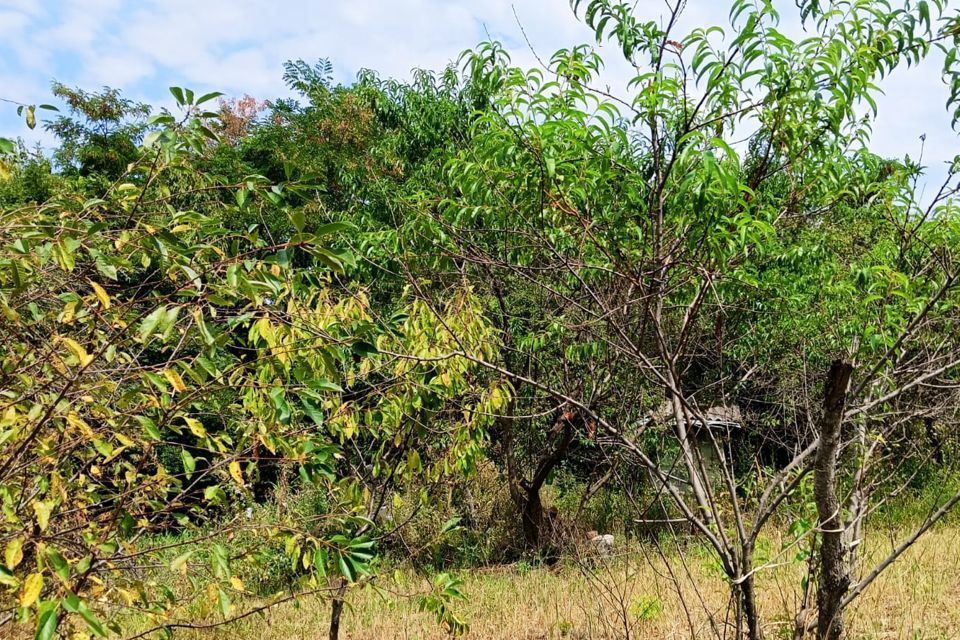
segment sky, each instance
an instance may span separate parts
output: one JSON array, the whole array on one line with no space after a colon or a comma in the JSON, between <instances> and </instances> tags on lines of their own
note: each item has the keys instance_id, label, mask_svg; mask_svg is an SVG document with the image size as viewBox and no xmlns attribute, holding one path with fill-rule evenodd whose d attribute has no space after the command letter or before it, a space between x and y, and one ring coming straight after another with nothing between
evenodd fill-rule
<instances>
[{"instance_id":1,"label":"sky","mask_svg":"<svg viewBox=\"0 0 960 640\"><path fill-rule=\"evenodd\" d=\"M0 0L0 98L27 103L52 102L49 87L53 79L89 90L105 86L121 89L126 96L160 106L170 106L169 85L185 86L200 94L215 89L234 96L249 94L261 100L287 95L281 78L284 60L330 58L338 81L350 82L362 67L376 70L384 77L408 78L413 68L439 69L457 58L462 51L490 38L503 42L518 66L536 66L533 50L546 60L556 49L593 42L592 32L574 15L567 0L113 0ZM960 151L944 105L948 93L939 76L939 66L932 61L920 69L898 72L884 82L872 147L883 155L918 157L921 134L927 134L923 158L934 174L943 175L942 165ZM726 25L728 2L720 0L689 0L679 28L681 32L697 26ZM0 102L0 135L49 144L49 138L39 131L28 132L11 104ZM603 80L622 95L629 72L611 46L604 56L608 64ZM792 0L779 0L783 31L795 37L802 29ZM664 0L637 0L637 14L647 19L663 14Z\"/></svg>"}]
</instances>

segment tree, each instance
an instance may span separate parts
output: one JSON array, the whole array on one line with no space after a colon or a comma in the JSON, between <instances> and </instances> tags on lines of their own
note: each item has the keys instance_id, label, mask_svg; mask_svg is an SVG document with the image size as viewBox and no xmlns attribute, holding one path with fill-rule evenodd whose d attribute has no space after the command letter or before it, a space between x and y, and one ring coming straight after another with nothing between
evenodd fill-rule
<instances>
[{"instance_id":1,"label":"tree","mask_svg":"<svg viewBox=\"0 0 960 640\"><path fill-rule=\"evenodd\" d=\"M580 437L589 438L595 427L609 445L625 449L652 480L654 500L663 498L711 544L731 586L730 611L738 636L761 637L755 592L755 545L762 530L791 498L816 459L819 497L832 492L826 473L857 483L861 476L830 452L851 416L879 417L925 381L937 379L947 388L957 366L955 332L947 330L956 295L950 236L957 223L950 181L928 211L919 210L910 179L919 169L909 163L884 162L859 151L869 139L870 117L861 117L858 105L872 107L876 81L896 68L920 63L935 44L953 38L941 3L908 3L897 9L861 2L834 4L801 3L810 37L795 42L776 30L778 15L771 3L732 2L730 35L718 27L696 29L684 38L673 34L683 3L674 3L662 22L637 20L627 3L574 1L600 40L612 39L637 71L630 97L620 99L594 87L602 60L585 46L558 52L543 69L524 71L479 53L466 56L467 70L497 88L495 106L475 122L470 144L447 165L449 189L421 201L419 216L408 223L409 235L427 239L401 258L416 265L423 255L442 255L461 277L487 293L505 336L504 359L482 365L510 378L516 389L509 422L553 412L576 416ZM740 493L731 434L704 429L707 407L742 399L747 379L768 390L776 387L789 360L799 359L805 371L821 370L835 357L858 360L845 411L831 402L819 432L799 433L786 460L756 478L761 488L753 497ZM823 597L821 637L835 637L844 608L870 581L869 575L848 593L832 564L837 557L830 502L821 503L819 583ZM654 429L669 433L670 456L648 448L647 438ZM709 471L694 437L705 438L720 466L718 480ZM753 334L779 325L791 327L775 344L760 345ZM843 246L843 240L860 237L864 226L876 235L873 247ZM864 272L881 292L856 298ZM812 381L794 375L790 396L799 397ZM675 485L673 465L682 471L687 490ZM783 421L796 407L782 403L777 411ZM910 403L903 416L920 416L921 405ZM745 134L751 139L745 154L734 143ZM953 391L944 391L937 402L949 402ZM916 241L913 229L933 240ZM900 258L881 251L897 246Z\"/></svg>"},{"instance_id":2,"label":"tree","mask_svg":"<svg viewBox=\"0 0 960 640\"><path fill-rule=\"evenodd\" d=\"M97 176L108 181L116 179L128 171L128 165L139 158L138 145L147 129L146 119L150 114L150 108L146 105L123 98L117 89L105 88L100 92L91 93L54 82L52 88L53 95L67 103L70 115L62 115L44 125L46 130L56 135L60 143L54 155L55 161L64 172L92 178Z\"/></svg>"},{"instance_id":3,"label":"tree","mask_svg":"<svg viewBox=\"0 0 960 640\"><path fill-rule=\"evenodd\" d=\"M41 639L73 627L101 635L120 629L118 619L104 623L104 612L134 604L156 621L152 631L192 626L180 616L197 592L174 593L170 585L138 577L134 567L164 562L171 549L180 549L170 567L209 579L207 593L225 622L256 610L235 613L234 597L248 590L238 574L260 558L259 548L279 545L298 574L295 583L268 606L308 593L329 594L337 612L350 585L366 582L376 569L378 512L398 480L417 474L436 477L468 472L483 442L487 418L505 392L494 378L478 379L471 359L436 357L450 350L450 337L436 323L455 328L474 359L491 358L497 345L469 289L452 296L439 319L408 297L398 302L396 315L382 319L369 303L362 285L348 278L353 256L326 244L349 227L339 222L304 230L303 214L285 204L282 185L220 183L197 168L209 148L211 115L202 105L218 96L172 88L184 117L162 114L131 166L97 199L68 190L49 203L6 208L0 231L0 310L3 314L2 401L0 424L0 495L5 511L0 537L5 550L0 580L4 588L1 623L32 620ZM299 521L292 512L269 528L245 523L241 514L254 486L275 466L323 494L327 510L315 521ZM234 208L263 197L285 208L289 222L285 235L268 240L257 228L224 226L220 197L198 202L203 193L243 192ZM458 633L466 627L447 606L440 606L437 619ZM186 534L174 543L157 543L152 536L175 528ZM449 579L438 581L439 604L457 595ZM227 537L246 536L247 548L225 546ZM215 525L209 535L190 535L198 524ZM300 267L299 252L311 256L310 267Z\"/></svg>"}]
</instances>

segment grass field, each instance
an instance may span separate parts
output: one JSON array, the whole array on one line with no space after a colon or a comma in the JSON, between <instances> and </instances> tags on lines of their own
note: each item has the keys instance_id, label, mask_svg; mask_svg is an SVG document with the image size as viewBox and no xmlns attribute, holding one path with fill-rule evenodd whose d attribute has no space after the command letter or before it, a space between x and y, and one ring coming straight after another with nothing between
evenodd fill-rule
<instances>
[{"instance_id":1,"label":"grass field","mask_svg":"<svg viewBox=\"0 0 960 640\"><path fill-rule=\"evenodd\" d=\"M468 599L458 604L457 612L471 625L467 638L537 640L622 638L657 639L713 637L707 611L711 612L720 627L727 607L726 589L708 553L698 544L688 544L681 555L675 546L664 561L651 544L637 546L612 561L598 563L590 570L570 561L552 569L515 565L460 573ZM960 528L953 526L934 530L882 576L859 600L849 620L849 637L861 639L943 640L960 638ZM394 576L380 579L381 594L367 588L351 592L341 637L355 640L436 639L448 637L428 613L419 612L415 595L427 586L411 572L400 571ZM318 598L306 598L217 629L177 631L176 638L215 638L245 640L279 640L326 638L329 605ZM770 567L759 574L758 588L766 638L791 638L804 566L771 552ZM882 537L869 540L868 556L884 556L892 541ZM779 543L771 540L769 548L779 550ZM217 621L215 614L205 621ZM676 586L671 573L679 578Z\"/></svg>"}]
</instances>

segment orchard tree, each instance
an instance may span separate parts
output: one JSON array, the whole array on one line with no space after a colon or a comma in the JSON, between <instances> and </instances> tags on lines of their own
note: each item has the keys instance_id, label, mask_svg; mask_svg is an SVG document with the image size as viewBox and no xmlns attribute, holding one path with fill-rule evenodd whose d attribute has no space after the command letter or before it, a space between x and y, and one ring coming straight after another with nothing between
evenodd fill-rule
<instances>
[{"instance_id":1,"label":"orchard tree","mask_svg":"<svg viewBox=\"0 0 960 640\"><path fill-rule=\"evenodd\" d=\"M441 198L429 193L407 225L411 265L431 256L484 293L504 340L499 359L480 364L512 380L514 400L499 421L541 432L561 456L573 437L624 450L652 480L653 502L664 501L711 545L730 585L728 612L706 611L713 633L727 635L724 620L731 620L736 637L760 638L762 629L756 594L756 542L769 523L793 501L808 474L814 477L817 516L785 554L813 536L812 584L817 591L814 617L799 611L798 635L814 627L821 639L842 634L843 612L882 570L959 499L951 496L886 561L865 573L850 563L860 542L878 452L898 425L925 418L953 421L954 379L960 350L956 328L956 177L953 171L928 207L919 204L914 163L879 159L867 153L878 82L896 69L916 67L938 46L945 50L949 78L956 62L954 17L942 2L802 2L805 38L793 41L778 30L779 15L772 3L737 1L731 5L730 24L675 33L684 2L673 3L662 20L642 21L626 2L596 0L572 3L600 39L614 42L637 72L623 98L599 88L602 59L586 46L560 51L541 69L517 70L491 45L465 57L466 74L497 88L498 101L475 121L470 144L447 163L448 187ZM750 480L756 491L742 492L732 434L706 429L708 407L738 402L749 384L787 392L774 412L781 428L796 430L785 459ZM705 439L719 463L719 478L711 472L695 439ZM805 389L826 387L822 409L807 400ZM537 508L526 512L535 533L545 525ZM667 433L666 446L650 448L655 433ZM655 505L638 505L638 520Z\"/></svg>"}]
</instances>

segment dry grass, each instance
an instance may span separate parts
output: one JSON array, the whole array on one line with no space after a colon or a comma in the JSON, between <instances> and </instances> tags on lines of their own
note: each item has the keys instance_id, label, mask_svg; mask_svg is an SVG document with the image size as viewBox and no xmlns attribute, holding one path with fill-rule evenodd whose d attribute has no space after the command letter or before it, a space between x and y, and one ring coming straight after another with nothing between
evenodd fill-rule
<instances>
[{"instance_id":1,"label":"dry grass","mask_svg":"<svg viewBox=\"0 0 960 640\"><path fill-rule=\"evenodd\" d=\"M713 637L707 611L713 615L716 625L721 625L728 605L726 588L710 556L700 544L688 544L681 552L675 545L665 561L651 544L638 546L610 563L599 563L590 570L571 562L553 570L515 566L463 573L464 589L470 599L459 604L457 611L472 625L468 638L529 640L625 638L654 639ZM859 600L849 620L850 638L927 640L960 638L960 527L934 530L892 567ZM447 637L428 614L419 612L413 595L427 584L406 572L397 578L381 581L380 586L392 594L384 595L367 588L352 593L341 637L353 640L433 640ZM253 617L217 630L179 632L176 637L271 640L326 638L328 605L322 600L308 597L298 603L279 606L264 617ZM758 588L766 638L790 637L804 567L792 560L792 552L778 558L774 552L770 567L759 574ZM884 556L891 543L883 538L872 538L867 553L873 557ZM771 540L769 547L778 551L780 542ZM680 601L687 602L688 617Z\"/></svg>"}]
</instances>

